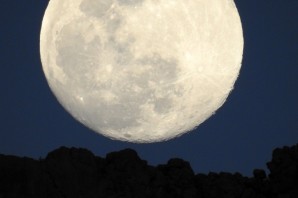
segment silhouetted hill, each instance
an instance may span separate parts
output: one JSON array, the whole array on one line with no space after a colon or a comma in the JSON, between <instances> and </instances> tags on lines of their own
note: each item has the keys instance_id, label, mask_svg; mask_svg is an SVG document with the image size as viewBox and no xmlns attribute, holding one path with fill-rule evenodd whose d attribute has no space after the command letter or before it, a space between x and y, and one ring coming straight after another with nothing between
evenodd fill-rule
<instances>
[{"instance_id":1,"label":"silhouetted hill","mask_svg":"<svg viewBox=\"0 0 298 198\"><path fill-rule=\"evenodd\" d=\"M69 148L62 147L49 153L45 159L37 160L12 156L0 155L0 198L298 198L298 144L294 146L280 148L273 150L272 160L266 164L271 172L267 177L264 170L253 170L254 176L250 178L245 177L238 173L223 173L195 174L191 168L189 163L181 159L170 159L167 164L154 167L147 164L147 162L141 159L134 150L128 149L107 154L106 158L96 157L89 151L85 149Z\"/></svg>"}]
</instances>

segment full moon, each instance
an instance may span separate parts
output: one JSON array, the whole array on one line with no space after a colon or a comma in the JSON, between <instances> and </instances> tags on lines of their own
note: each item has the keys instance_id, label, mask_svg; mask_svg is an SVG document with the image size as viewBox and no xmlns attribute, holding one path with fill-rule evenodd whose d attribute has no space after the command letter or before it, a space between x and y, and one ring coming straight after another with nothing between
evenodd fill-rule
<instances>
[{"instance_id":1,"label":"full moon","mask_svg":"<svg viewBox=\"0 0 298 198\"><path fill-rule=\"evenodd\" d=\"M167 140L181 135L192 130L211 116L216 110L222 106L232 89L240 71L243 51L243 35L241 21L234 0L50 0L43 19L40 38L40 50L43 69L50 88L61 104L75 119L96 132L112 139L141 143L158 142Z\"/></svg>"}]
</instances>

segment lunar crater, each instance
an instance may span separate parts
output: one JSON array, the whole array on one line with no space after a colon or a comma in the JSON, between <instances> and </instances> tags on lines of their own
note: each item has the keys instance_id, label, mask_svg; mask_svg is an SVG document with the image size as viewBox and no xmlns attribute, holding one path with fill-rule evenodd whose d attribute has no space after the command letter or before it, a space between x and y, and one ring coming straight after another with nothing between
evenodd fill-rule
<instances>
[{"instance_id":1,"label":"lunar crater","mask_svg":"<svg viewBox=\"0 0 298 198\"><path fill-rule=\"evenodd\" d=\"M139 6L146 0L117 0L120 6Z\"/></svg>"},{"instance_id":2,"label":"lunar crater","mask_svg":"<svg viewBox=\"0 0 298 198\"><path fill-rule=\"evenodd\" d=\"M90 16L100 18L109 13L107 12L110 11L114 2L113 0L83 0L80 5L79 7L82 12L88 16Z\"/></svg>"}]
</instances>

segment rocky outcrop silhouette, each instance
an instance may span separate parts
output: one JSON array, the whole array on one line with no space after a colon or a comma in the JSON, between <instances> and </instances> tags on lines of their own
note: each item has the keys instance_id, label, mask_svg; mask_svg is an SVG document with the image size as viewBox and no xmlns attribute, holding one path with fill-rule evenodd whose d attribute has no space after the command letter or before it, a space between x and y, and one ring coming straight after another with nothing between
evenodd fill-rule
<instances>
[{"instance_id":1,"label":"rocky outcrop silhouette","mask_svg":"<svg viewBox=\"0 0 298 198\"><path fill-rule=\"evenodd\" d=\"M70 148L62 147L49 153L45 159L36 160L28 158L23 158L12 156L0 155L0 198L298 198L298 144L291 147L276 148L273 152L271 161L267 163L270 174L267 176L264 170L257 169L253 171L253 177L245 177L238 173L222 173L195 174L188 162L177 158L171 159L165 164L154 167L147 164L145 160L140 159L136 152L131 149L127 149L107 154L105 158L95 156L89 150L78 148Z\"/></svg>"}]
</instances>

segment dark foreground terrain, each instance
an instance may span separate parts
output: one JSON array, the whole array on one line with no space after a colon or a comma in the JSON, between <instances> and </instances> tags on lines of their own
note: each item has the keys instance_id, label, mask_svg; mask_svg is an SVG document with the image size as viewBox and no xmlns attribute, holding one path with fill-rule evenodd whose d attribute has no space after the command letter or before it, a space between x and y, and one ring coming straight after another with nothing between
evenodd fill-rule
<instances>
[{"instance_id":1,"label":"dark foreground terrain","mask_svg":"<svg viewBox=\"0 0 298 198\"><path fill-rule=\"evenodd\" d=\"M135 150L127 149L117 152L110 153L104 158L94 156L90 151L84 149L70 148L62 147L49 153L45 159L37 160L12 156L0 155L0 198L112 198L298 198L298 144L291 147L276 148L273 152L271 161L266 164L271 173L267 176L263 170L253 170L254 176L251 178L245 177L238 173L223 173L195 174L189 164L189 163L181 159L170 159L167 164L154 167L146 164L147 162L139 158Z\"/></svg>"}]
</instances>

